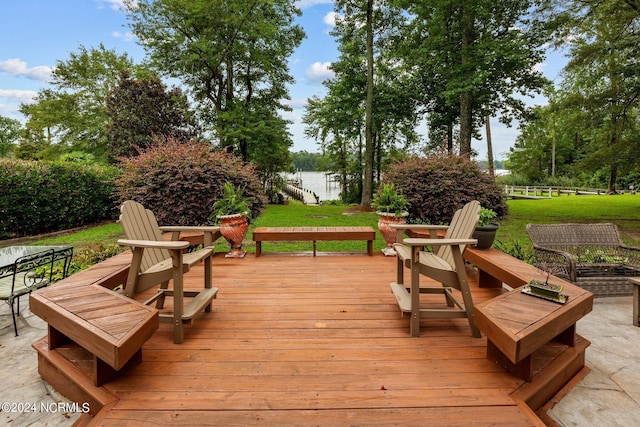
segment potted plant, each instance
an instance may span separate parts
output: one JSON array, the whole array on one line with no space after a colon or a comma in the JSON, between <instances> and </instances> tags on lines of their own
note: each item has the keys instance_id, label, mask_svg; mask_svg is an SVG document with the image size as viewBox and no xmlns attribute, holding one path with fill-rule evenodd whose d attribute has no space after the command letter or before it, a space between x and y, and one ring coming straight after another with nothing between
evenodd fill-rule
<instances>
[{"instance_id":1,"label":"potted plant","mask_svg":"<svg viewBox=\"0 0 640 427\"><path fill-rule=\"evenodd\" d=\"M248 219L250 215L249 202L249 198L244 196L244 187L237 189L229 182L225 182L223 189L223 195L213 205L213 211L210 217L216 220L220 223L220 234L230 243L230 250L225 257L234 258L243 258L247 252L242 250L242 243L247 232L248 228Z\"/></svg>"},{"instance_id":2,"label":"potted plant","mask_svg":"<svg viewBox=\"0 0 640 427\"><path fill-rule=\"evenodd\" d=\"M393 248L396 238L396 230L390 227L393 224L402 224L406 223L406 217L409 213L404 209L408 208L409 204L405 197L396 189L393 183L383 185L374 196L371 206L375 209L379 217L378 227L386 243L386 247L382 251L385 256L395 256L396 252Z\"/></svg>"},{"instance_id":3,"label":"potted plant","mask_svg":"<svg viewBox=\"0 0 640 427\"><path fill-rule=\"evenodd\" d=\"M478 240L476 248L481 249L489 249L493 244L497 230L499 226L498 224L492 222L497 216L496 212L491 209L485 208L481 208L479 215L479 220L472 237Z\"/></svg>"}]
</instances>

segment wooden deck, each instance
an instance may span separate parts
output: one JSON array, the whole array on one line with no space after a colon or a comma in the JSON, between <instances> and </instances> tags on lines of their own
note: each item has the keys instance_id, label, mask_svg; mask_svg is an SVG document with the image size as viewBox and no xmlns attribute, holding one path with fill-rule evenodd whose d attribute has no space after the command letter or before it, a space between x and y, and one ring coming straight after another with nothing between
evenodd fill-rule
<instances>
[{"instance_id":1,"label":"wooden deck","mask_svg":"<svg viewBox=\"0 0 640 427\"><path fill-rule=\"evenodd\" d=\"M531 384L507 372L486 358L487 338L472 338L466 319L423 319L420 337L410 337L408 317L401 315L389 287L396 277L396 260L376 254L372 257L359 255L306 257L274 256L256 258L252 253L244 259L228 259L219 254L214 257L214 285L220 289L211 313L205 313L186 329L184 344L173 344L171 324L163 324L144 346L142 362L90 393L105 406L93 419L82 418L81 422L108 426L166 424L195 425L492 425L516 426L543 425L532 410L517 397ZM70 348L59 352L56 369L64 369L65 360L77 370L90 371L90 359L85 360L81 350ZM473 297L477 304L501 293L499 289L477 287L477 274L469 269ZM192 269L185 277L185 287L202 283L203 267ZM552 361L561 350L543 352L535 364L539 367Z\"/></svg>"}]
</instances>

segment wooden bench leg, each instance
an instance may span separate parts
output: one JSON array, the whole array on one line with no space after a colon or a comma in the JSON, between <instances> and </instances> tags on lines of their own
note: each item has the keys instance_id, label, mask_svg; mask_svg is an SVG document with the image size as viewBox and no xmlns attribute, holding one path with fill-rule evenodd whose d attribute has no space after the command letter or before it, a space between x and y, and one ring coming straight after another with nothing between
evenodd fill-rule
<instances>
[{"instance_id":1,"label":"wooden bench leg","mask_svg":"<svg viewBox=\"0 0 640 427\"><path fill-rule=\"evenodd\" d=\"M113 378L118 372L118 371L105 362L98 358L94 354L94 385L98 387L102 385ZM142 349L138 349L138 350L126 363L121 370L123 370L131 366L139 364L142 360Z\"/></svg>"},{"instance_id":2,"label":"wooden bench leg","mask_svg":"<svg viewBox=\"0 0 640 427\"><path fill-rule=\"evenodd\" d=\"M634 326L640 326L640 284L636 281L631 281L633 288L633 322Z\"/></svg>"},{"instance_id":3,"label":"wooden bench leg","mask_svg":"<svg viewBox=\"0 0 640 427\"><path fill-rule=\"evenodd\" d=\"M316 240L313 240L313 255L315 258L316 254Z\"/></svg>"},{"instance_id":4,"label":"wooden bench leg","mask_svg":"<svg viewBox=\"0 0 640 427\"><path fill-rule=\"evenodd\" d=\"M48 350L52 350L62 345L72 342L68 337L49 324L48 327Z\"/></svg>"},{"instance_id":5,"label":"wooden bench leg","mask_svg":"<svg viewBox=\"0 0 640 427\"><path fill-rule=\"evenodd\" d=\"M576 328L575 324L570 327L556 336L553 340L554 341L564 344L570 347L574 347L575 345Z\"/></svg>"},{"instance_id":6,"label":"wooden bench leg","mask_svg":"<svg viewBox=\"0 0 640 427\"><path fill-rule=\"evenodd\" d=\"M509 372L527 381L530 381L532 376L532 359L531 354L516 364L514 364L506 355L505 356L495 344L488 339L487 342L487 357L488 359L496 362Z\"/></svg>"},{"instance_id":7,"label":"wooden bench leg","mask_svg":"<svg viewBox=\"0 0 640 427\"><path fill-rule=\"evenodd\" d=\"M256 257L259 257L261 254L261 241L256 241Z\"/></svg>"},{"instance_id":8,"label":"wooden bench leg","mask_svg":"<svg viewBox=\"0 0 640 427\"><path fill-rule=\"evenodd\" d=\"M368 240L367 243L367 251L369 255L369 256L373 256L373 240Z\"/></svg>"},{"instance_id":9,"label":"wooden bench leg","mask_svg":"<svg viewBox=\"0 0 640 427\"><path fill-rule=\"evenodd\" d=\"M502 288L502 282L484 271L479 269L479 288Z\"/></svg>"},{"instance_id":10,"label":"wooden bench leg","mask_svg":"<svg viewBox=\"0 0 640 427\"><path fill-rule=\"evenodd\" d=\"M98 358L94 354L94 371L93 373L94 385L98 387L113 378L117 372L117 371L105 362Z\"/></svg>"}]
</instances>

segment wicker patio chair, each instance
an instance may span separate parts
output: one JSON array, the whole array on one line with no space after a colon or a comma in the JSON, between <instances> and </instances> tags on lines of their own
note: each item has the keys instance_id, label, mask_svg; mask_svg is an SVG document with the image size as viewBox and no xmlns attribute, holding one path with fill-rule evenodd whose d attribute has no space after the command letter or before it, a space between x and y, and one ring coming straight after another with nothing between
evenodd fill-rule
<instances>
[{"instance_id":1,"label":"wicker patio chair","mask_svg":"<svg viewBox=\"0 0 640 427\"><path fill-rule=\"evenodd\" d=\"M640 276L640 248L626 246L622 243L617 227L609 223L598 223L596 224L528 224L526 230L533 244L537 267L554 275L570 281L581 287L594 293L596 297L632 295L632 287L628 281L629 277Z\"/></svg>"}]
</instances>

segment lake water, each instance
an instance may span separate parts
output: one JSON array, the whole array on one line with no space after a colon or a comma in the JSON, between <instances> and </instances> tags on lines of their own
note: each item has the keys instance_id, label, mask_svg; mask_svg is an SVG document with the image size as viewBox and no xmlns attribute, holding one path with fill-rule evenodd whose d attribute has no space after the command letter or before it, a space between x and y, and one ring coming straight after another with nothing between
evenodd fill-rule
<instances>
[{"instance_id":1,"label":"lake water","mask_svg":"<svg viewBox=\"0 0 640 427\"><path fill-rule=\"evenodd\" d=\"M287 175L287 179L296 179L302 183L302 188L303 188L315 193L320 199L320 201L333 200L338 200L340 197L340 187L338 183L330 181L331 177L330 176L326 176L324 172L315 172L301 171L294 174Z\"/></svg>"}]
</instances>

